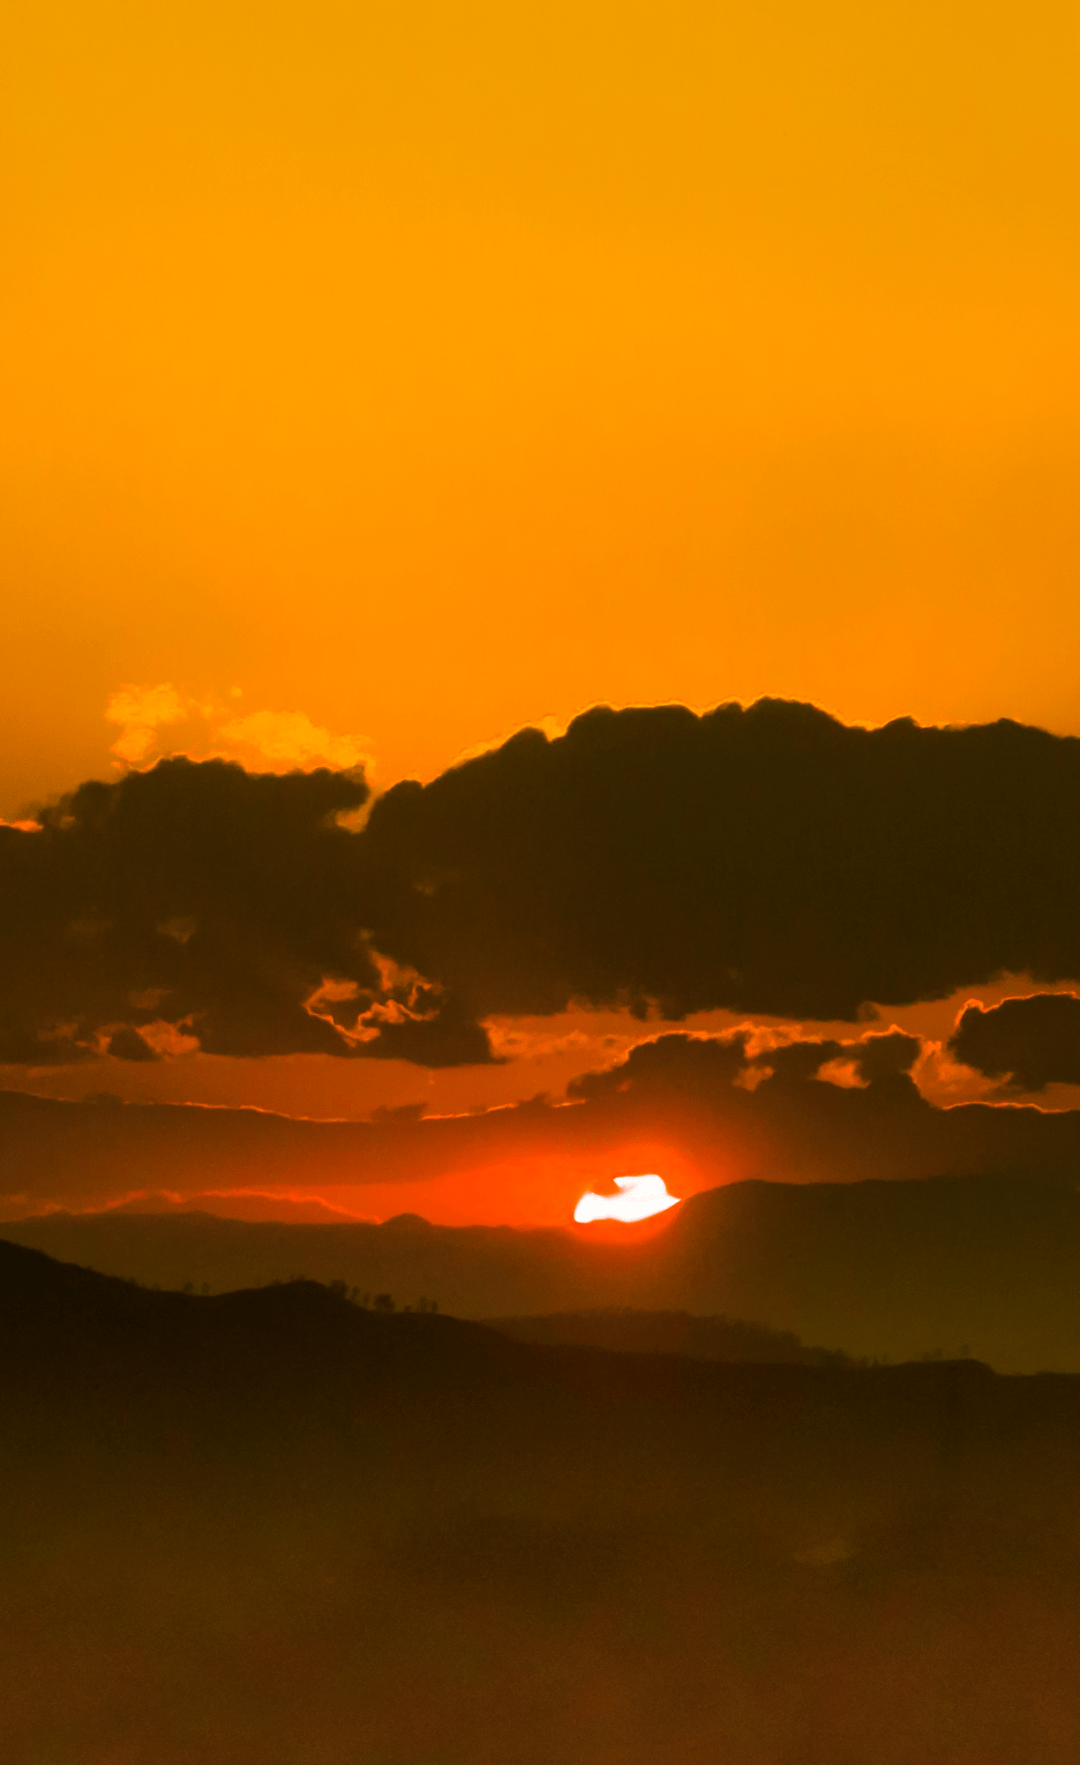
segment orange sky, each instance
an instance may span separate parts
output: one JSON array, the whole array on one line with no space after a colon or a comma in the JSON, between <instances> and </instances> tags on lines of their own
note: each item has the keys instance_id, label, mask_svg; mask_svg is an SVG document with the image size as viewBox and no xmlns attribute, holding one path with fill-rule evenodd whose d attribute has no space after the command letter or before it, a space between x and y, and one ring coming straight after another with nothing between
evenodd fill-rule
<instances>
[{"instance_id":1,"label":"orange sky","mask_svg":"<svg viewBox=\"0 0 1080 1765\"><path fill-rule=\"evenodd\" d=\"M1080 730L1077 457L1077 19L1065 5L771 3L739 7L681 1L337 2L14 0L0 41L3 305L0 545L8 658L0 814L109 766L106 705L121 686L162 684L247 714L292 713L374 755L376 781L437 771L463 749L594 701L709 703L767 693L812 699L848 719L970 720L1005 714Z\"/></svg>"}]
</instances>

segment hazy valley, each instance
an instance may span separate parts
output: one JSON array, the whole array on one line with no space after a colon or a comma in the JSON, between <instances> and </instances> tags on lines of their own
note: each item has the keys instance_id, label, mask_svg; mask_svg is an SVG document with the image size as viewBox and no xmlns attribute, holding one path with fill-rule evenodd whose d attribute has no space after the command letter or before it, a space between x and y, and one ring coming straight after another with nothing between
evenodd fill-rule
<instances>
[{"instance_id":1,"label":"hazy valley","mask_svg":"<svg viewBox=\"0 0 1080 1765\"><path fill-rule=\"evenodd\" d=\"M151 1757L162 1765L331 1765L354 1756L371 1765L550 1765L650 1765L661 1754L704 1765L726 1751L746 1765L873 1758L878 1765L1028 1758L1068 1765L1080 1715L1070 1635L1079 1565L1080 1378L1002 1378L974 1361L877 1368L714 1364L685 1357L526 1345L486 1327L436 1315L366 1311L310 1281L213 1297L151 1292L0 1243L0 1344L4 1657L0 1731L6 1758L91 1764Z\"/></svg>"}]
</instances>

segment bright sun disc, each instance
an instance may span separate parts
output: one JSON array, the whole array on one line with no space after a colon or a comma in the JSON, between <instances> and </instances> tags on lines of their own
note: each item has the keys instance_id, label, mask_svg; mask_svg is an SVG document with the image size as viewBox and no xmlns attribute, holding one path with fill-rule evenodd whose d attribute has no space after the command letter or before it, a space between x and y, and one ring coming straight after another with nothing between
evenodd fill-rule
<instances>
[{"instance_id":1,"label":"bright sun disc","mask_svg":"<svg viewBox=\"0 0 1080 1765\"><path fill-rule=\"evenodd\" d=\"M621 1192L613 1196L600 1195L588 1190L579 1200L574 1211L574 1220L579 1223L589 1223L600 1220L615 1220L627 1223L639 1221L677 1205L680 1198L669 1195L664 1180L656 1173L634 1176L626 1176L615 1179L615 1186Z\"/></svg>"}]
</instances>

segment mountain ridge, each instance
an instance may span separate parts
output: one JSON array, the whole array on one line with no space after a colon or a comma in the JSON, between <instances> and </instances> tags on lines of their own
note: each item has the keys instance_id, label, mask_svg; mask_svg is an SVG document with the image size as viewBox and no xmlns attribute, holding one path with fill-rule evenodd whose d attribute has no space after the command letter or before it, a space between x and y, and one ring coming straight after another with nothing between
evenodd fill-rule
<instances>
[{"instance_id":1,"label":"mountain ridge","mask_svg":"<svg viewBox=\"0 0 1080 1765\"><path fill-rule=\"evenodd\" d=\"M862 1358L908 1359L931 1353L970 1354L1004 1371L1080 1370L1080 1193L1029 1179L945 1177L859 1184L789 1185L747 1181L691 1196L650 1231L631 1227L620 1240L584 1228L249 1222L193 1213L48 1215L4 1224L3 1237L96 1268L168 1287L207 1283L217 1292L302 1275L393 1295L400 1306L431 1299L456 1316L479 1319L620 1307L734 1317Z\"/></svg>"}]
</instances>

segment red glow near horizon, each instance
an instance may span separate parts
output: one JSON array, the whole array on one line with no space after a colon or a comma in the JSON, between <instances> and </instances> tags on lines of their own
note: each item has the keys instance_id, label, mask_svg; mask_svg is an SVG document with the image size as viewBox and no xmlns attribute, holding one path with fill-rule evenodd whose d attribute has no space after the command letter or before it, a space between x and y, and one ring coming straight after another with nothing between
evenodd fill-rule
<instances>
[{"instance_id":1,"label":"red glow near horizon","mask_svg":"<svg viewBox=\"0 0 1080 1765\"><path fill-rule=\"evenodd\" d=\"M664 1179L654 1173L635 1176L626 1176L614 1179L620 1194L607 1196L588 1191L582 1195L574 1209L574 1220L578 1223L611 1220L628 1223L644 1220L677 1205L680 1198L669 1195Z\"/></svg>"}]
</instances>

